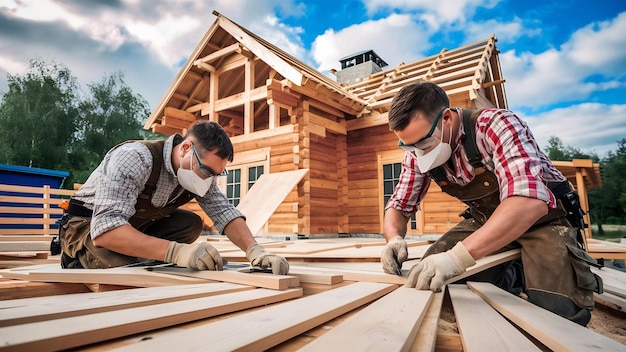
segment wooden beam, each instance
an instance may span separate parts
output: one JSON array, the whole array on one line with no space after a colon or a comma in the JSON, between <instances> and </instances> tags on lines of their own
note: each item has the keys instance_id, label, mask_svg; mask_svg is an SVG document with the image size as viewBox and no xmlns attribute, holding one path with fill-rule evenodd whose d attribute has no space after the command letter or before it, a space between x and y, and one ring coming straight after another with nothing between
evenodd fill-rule
<instances>
[{"instance_id":1,"label":"wooden beam","mask_svg":"<svg viewBox=\"0 0 626 352\"><path fill-rule=\"evenodd\" d=\"M239 106L243 106L247 102L251 102L266 99L267 95L267 91L265 86L261 86L247 92L243 92L231 95L231 96L217 100L215 103L215 110L219 112L220 111L228 109Z\"/></svg>"},{"instance_id":2,"label":"wooden beam","mask_svg":"<svg viewBox=\"0 0 626 352\"><path fill-rule=\"evenodd\" d=\"M308 114L309 120L310 123L314 123L327 129L338 134L347 135L347 131L345 126L338 122L336 122L318 115L311 112L305 112L305 114Z\"/></svg>"},{"instance_id":3,"label":"wooden beam","mask_svg":"<svg viewBox=\"0 0 626 352\"><path fill-rule=\"evenodd\" d=\"M346 120L346 130L349 131L372 127L388 124L388 113L383 113L381 114L377 114L350 120Z\"/></svg>"},{"instance_id":4,"label":"wooden beam","mask_svg":"<svg viewBox=\"0 0 626 352\"><path fill-rule=\"evenodd\" d=\"M237 53L241 53L241 44L238 42L223 48L208 55L196 60L194 63L196 64L200 62L201 63L208 63L214 60L227 55L235 52Z\"/></svg>"},{"instance_id":5,"label":"wooden beam","mask_svg":"<svg viewBox=\"0 0 626 352\"><path fill-rule=\"evenodd\" d=\"M197 120L196 116L192 113L187 111L178 109L171 107L165 107L164 112L164 118L170 117L182 120L189 122L194 122Z\"/></svg>"},{"instance_id":6,"label":"wooden beam","mask_svg":"<svg viewBox=\"0 0 626 352\"><path fill-rule=\"evenodd\" d=\"M252 52L271 67L281 74L281 75L297 85L302 85L304 78L303 74L266 47L253 37L246 32L239 26L220 14L214 12L218 17L218 22L220 26L240 42Z\"/></svg>"}]
</instances>

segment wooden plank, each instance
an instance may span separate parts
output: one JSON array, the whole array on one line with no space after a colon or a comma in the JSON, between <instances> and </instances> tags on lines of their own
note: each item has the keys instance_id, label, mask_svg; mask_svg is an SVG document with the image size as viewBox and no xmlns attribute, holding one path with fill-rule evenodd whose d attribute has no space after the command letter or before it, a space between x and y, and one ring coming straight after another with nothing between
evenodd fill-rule
<instances>
[{"instance_id":1,"label":"wooden plank","mask_svg":"<svg viewBox=\"0 0 626 352\"><path fill-rule=\"evenodd\" d=\"M416 335L421 322L425 315L433 293L429 291L422 291L411 288L401 287L374 302L300 350L301 351L328 351L329 347L339 350L370 351L407 351L411 345Z\"/></svg>"},{"instance_id":2,"label":"wooden plank","mask_svg":"<svg viewBox=\"0 0 626 352\"><path fill-rule=\"evenodd\" d=\"M90 289L83 284L71 283L56 283L34 282L19 280L0 278L0 301L36 297L82 293L91 292Z\"/></svg>"},{"instance_id":3,"label":"wooden plank","mask_svg":"<svg viewBox=\"0 0 626 352\"><path fill-rule=\"evenodd\" d=\"M608 292L604 292L601 294L594 293L594 298L595 302L612 308L618 311L625 312L626 314L626 299Z\"/></svg>"},{"instance_id":4,"label":"wooden plank","mask_svg":"<svg viewBox=\"0 0 626 352\"><path fill-rule=\"evenodd\" d=\"M258 351L265 350L376 299L392 291L397 286L384 284L360 282L306 297L235 316L231 318L210 323L184 331L172 333L168 335L121 348L120 351L137 351L158 350L185 351L199 351L209 349L216 351Z\"/></svg>"},{"instance_id":5,"label":"wooden plank","mask_svg":"<svg viewBox=\"0 0 626 352\"><path fill-rule=\"evenodd\" d=\"M1 277L19 279L31 281L50 282L81 283L93 283L142 287L147 287L201 283L207 283L206 279L202 279L150 272L138 267L102 269L64 269L58 264L47 264L15 268L0 270Z\"/></svg>"},{"instance_id":6,"label":"wooden plank","mask_svg":"<svg viewBox=\"0 0 626 352\"><path fill-rule=\"evenodd\" d=\"M165 273L173 275L179 275L185 277L202 279L242 284L271 289L280 290L285 290L291 287L295 287L299 286L299 281L296 276L284 275L275 275L268 273L246 273L228 270L220 271L200 271L188 268L172 267L153 267L148 270L157 273Z\"/></svg>"},{"instance_id":7,"label":"wooden plank","mask_svg":"<svg viewBox=\"0 0 626 352\"><path fill-rule=\"evenodd\" d=\"M476 294L469 289L466 285L455 284L448 286L456 320L461 337L464 351L485 351L489 350L500 351L540 351L540 349L527 338L496 311Z\"/></svg>"},{"instance_id":8,"label":"wooden plank","mask_svg":"<svg viewBox=\"0 0 626 352\"><path fill-rule=\"evenodd\" d=\"M307 168L298 170L267 174L263 174L243 198L237 207L246 217L246 222L253 235L257 234L263 227L278 207L292 190L309 171Z\"/></svg>"},{"instance_id":9,"label":"wooden plank","mask_svg":"<svg viewBox=\"0 0 626 352\"><path fill-rule=\"evenodd\" d=\"M0 252L18 252L22 251L39 252L50 252L50 241L46 242L36 241L2 241L2 238L0 236Z\"/></svg>"},{"instance_id":10,"label":"wooden plank","mask_svg":"<svg viewBox=\"0 0 626 352\"><path fill-rule=\"evenodd\" d=\"M521 249L515 249L504 252L487 256L477 260L475 265L468 268L464 273L445 281L444 284L452 283L487 269L506 262L519 258L521 254Z\"/></svg>"},{"instance_id":11,"label":"wooden plank","mask_svg":"<svg viewBox=\"0 0 626 352\"><path fill-rule=\"evenodd\" d=\"M483 299L507 318L553 351L626 351L626 346L546 310L496 287L489 283L468 282L467 285Z\"/></svg>"},{"instance_id":12,"label":"wooden plank","mask_svg":"<svg viewBox=\"0 0 626 352\"><path fill-rule=\"evenodd\" d=\"M173 107L165 107L164 110L164 117L173 117L179 119L184 120L188 122L193 122L197 120L196 116L188 111L177 109Z\"/></svg>"},{"instance_id":13,"label":"wooden plank","mask_svg":"<svg viewBox=\"0 0 626 352\"><path fill-rule=\"evenodd\" d=\"M439 320L444 296L444 292L433 293L433 296L431 302L413 343L410 350L412 352L431 352L435 351L437 333Z\"/></svg>"},{"instance_id":14,"label":"wooden plank","mask_svg":"<svg viewBox=\"0 0 626 352\"><path fill-rule=\"evenodd\" d=\"M334 273L343 275L344 280L353 281L376 282L383 283L404 284L411 266L412 267L417 261L406 262L409 269L402 269L402 276L392 275L384 273L379 262L376 271L354 269L354 266L343 266L344 263L334 263L326 265L323 263L306 263L306 267L301 263L297 263L307 268L314 268L318 271L323 272ZM515 249L501 253L488 256L477 260L475 265L467 269L465 273L459 275L446 281L445 284L451 283L467 277L497 265L519 257L520 253L520 249ZM289 267L297 270L301 267L293 264Z\"/></svg>"},{"instance_id":15,"label":"wooden plank","mask_svg":"<svg viewBox=\"0 0 626 352\"><path fill-rule=\"evenodd\" d=\"M110 339L174 325L235 311L300 297L302 293L301 288L280 291L261 289L243 291L226 294L147 306L52 320L11 326L0 328L0 344L6 351L44 351L63 350ZM207 347L205 338L199 339L194 339L202 342L203 347ZM242 334L239 330L235 329L237 334Z\"/></svg>"},{"instance_id":16,"label":"wooden plank","mask_svg":"<svg viewBox=\"0 0 626 352\"><path fill-rule=\"evenodd\" d=\"M343 282L343 275L339 274L323 272L318 271L314 269L305 267L291 268L290 266L289 275L298 276L300 283L306 283L321 284L332 285L337 284Z\"/></svg>"},{"instance_id":17,"label":"wooden plank","mask_svg":"<svg viewBox=\"0 0 626 352\"><path fill-rule=\"evenodd\" d=\"M182 285L146 288L129 289L101 292L81 293L44 297L17 299L0 302L0 309L3 313L0 317L0 327L69 317L144 306L228 293L252 289L255 287L228 283L206 283L204 284Z\"/></svg>"}]
</instances>

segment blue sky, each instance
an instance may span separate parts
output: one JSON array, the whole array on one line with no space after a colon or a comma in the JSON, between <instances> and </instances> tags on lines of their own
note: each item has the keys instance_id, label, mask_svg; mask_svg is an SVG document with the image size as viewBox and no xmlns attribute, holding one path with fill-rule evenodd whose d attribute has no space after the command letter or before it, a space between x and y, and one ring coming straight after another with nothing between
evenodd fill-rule
<instances>
[{"instance_id":1,"label":"blue sky","mask_svg":"<svg viewBox=\"0 0 626 352\"><path fill-rule=\"evenodd\" d=\"M211 11L216 10L324 73L339 66L339 58L361 50L374 49L392 68L401 62L411 62L437 53L444 48L451 49L496 35L509 107L527 121L540 145L545 148L549 136L557 136L567 145L602 156L617 149L616 141L626 137L626 0L505 1L491 0L378 0L316 1L276 0L170 0L105 0L0 0L0 93L7 92L6 74L24 74L30 60L36 58L63 64L76 76L84 89L108 75L120 71L125 74L127 84L154 108L188 57L215 19Z\"/></svg>"}]
</instances>

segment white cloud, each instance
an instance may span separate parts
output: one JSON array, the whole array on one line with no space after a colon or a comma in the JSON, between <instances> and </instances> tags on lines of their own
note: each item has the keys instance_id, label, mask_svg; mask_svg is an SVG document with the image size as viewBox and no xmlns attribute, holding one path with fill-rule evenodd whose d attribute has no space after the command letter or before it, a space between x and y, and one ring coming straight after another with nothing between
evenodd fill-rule
<instances>
[{"instance_id":1,"label":"white cloud","mask_svg":"<svg viewBox=\"0 0 626 352\"><path fill-rule=\"evenodd\" d=\"M491 8L498 4L498 0L440 0L436 1L428 0L362 0L367 10L370 15L384 9L399 9L405 12L418 11L422 13L421 20L432 25L435 29L440 23L463 22L468 18L471 18L475 11L479 7Z\"/></svg>"},{"instance_id":2,"label":"white cloud","mask_svg":"<svg viewBox=\"0 0 626 352\"><path fill-rule=\"evenodd\" d=\"M514 43L519 38L523 36L535 36L540 34L540 30L528 28L520 18L516 17L509 22L502 22L491 19L481 22L472 22L467 24L467 27L463 28L463 35L471 41L486 38L492 34L496 34L499 43Z\"/></svg>"},{"instance_id":3,"label":"white cloud","mask_svg":"<svg viewBox=\"0 0 626 352\"><path fill-rule=\"evenodd\" d=\"M533 116L521 116L528 124L541 147L545 148L550 137L555 136L561 139L565 145L574 147L584 151L597 153L600 157L605 156L608 151L614 151L618 148L616 141L626 137L626 105L614 105L595 103L583 103L563 108L555 109L548 112Z\"/></svg>"},{"instance_id":4,"label":"white cloud","mask_svg":"<svg viewBox=\"0 0 626 352\"><path fill-rule=\"evenodd\" d=\"M562 101L574 102L588 98L591 93L620 87L624 84L614 80L624 76L624 62L626 62L626 53L623 49L626 45L626 36L620 33L626 32L626 13L622 13L611 21L591 24L575 32L568 42L564 43L559 49L551 49L538 54L532 54L527 52L519 53L513 50L505 52L500 56L503 69L506 74L508 99L511 106L527 106L536 108ZM607 75L615 75L611 77L604 77L602 81L597 82L586 79L597 74Z\"/></svg>"},{"instance_id":5,"label":"white cloud","mask_svg":"<svg viewBox=\"0 0 626 352\"><path fill-rule=\"evenodd\" d=\"M388 17L378 20L372 20L347 27L337 31L329 29L315 39L311 48L311 54L318 65L317 69L321 71L327 71L333 68L338 69L340 58L359 51L372 49L392 67L406 60L413 61L423 56L423 52L429 49L431 45L428 40L429 34L425 28L421 28L409 15L392 14ZM402 38L401 45L398 44L397 38Z\"/></svg>"}]
</instances>

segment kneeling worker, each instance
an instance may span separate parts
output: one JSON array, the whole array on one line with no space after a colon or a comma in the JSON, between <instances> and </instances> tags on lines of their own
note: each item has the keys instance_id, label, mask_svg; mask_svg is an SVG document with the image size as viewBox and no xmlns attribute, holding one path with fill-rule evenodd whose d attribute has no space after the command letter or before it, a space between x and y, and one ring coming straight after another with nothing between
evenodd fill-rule
<instances>
[{"instance_id":1,"label":"kneeling worker","mask_svg":"<svg viewBox=\"0 0 626 352\"><path fill-rule=\"evenodd\" d=\"M198 121L192 124L184 137L176 134L164 140L148 141L128 141L111 149L100 164L71 199L67 210L61 222L59 234L59 244L62 251L61 264L63 268L108 268L130 265L149 260L161 261L199 270L223 270L223 263L219 252L207 242L195 242L201 234L203 221L197 214L177 208L195 198L205 213L215 222L216 228L246 253L247 258L253 266L272 269L273 274L288 274L289 266L285 258L267 252L256 242L245 221L244 215L231 204L215 183L215 177L226 175L225 165L233 159L233 146L228 136L218 123L206 121Z\"/></svg>"}]
</instances>

